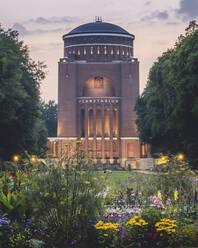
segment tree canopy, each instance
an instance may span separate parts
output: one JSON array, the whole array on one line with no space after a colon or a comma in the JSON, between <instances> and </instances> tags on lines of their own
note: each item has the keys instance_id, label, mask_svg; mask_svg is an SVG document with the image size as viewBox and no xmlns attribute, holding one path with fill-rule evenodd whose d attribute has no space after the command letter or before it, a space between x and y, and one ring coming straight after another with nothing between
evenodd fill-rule
<instances>
[{"instance_id":1,"label":"tree canopy","mask_svg":"<svg viewBox=\"0 0 198 248\"><path fill-rule=\"evenodd\" d=\"M138 127L139 134L142 141L151 144L151 154L159 153L170 154L184 153L185 157L195 166L198 161L198 78L198 26L195 21L192 21L186 30L186 34L179 37L174 47L161 55L151 68L147 85L142 95L137 100L136 107L135 107L138 117L136 122Z\"/></svg>"},{"instance_id":2,"label":"tree canopy","mask_svg":"<svg viewBox=\"0 0 198 248\"><path fill-rule=\"evenodd\" d=\"M54 100L50 100L48 103L42 102L41 105L41 109L42 117L45 122L46 127L48 131L48 136L51 137L56 137L57 135L57 105Z\"/></svg>"},{"instance_id":3,"label":"tree canopy","mask_svg":"<svg viewBox=\"0 0 198 248\"><path fill-rule=\"evenodd\" d=\"M5 159L10 159L13 154L16 153L22 154L26 149L29 153L36 154L40 154L45 150L46 138L46 130L43 122L41 118L40 105L40 97L39 88L41 80L43 79L45 75L43 71L44 66L41 62L36 63L31 60L27 47L18 38L18 32L10 30L4 31L0 26L0 158Z\"/></svg>"}]
</instances>

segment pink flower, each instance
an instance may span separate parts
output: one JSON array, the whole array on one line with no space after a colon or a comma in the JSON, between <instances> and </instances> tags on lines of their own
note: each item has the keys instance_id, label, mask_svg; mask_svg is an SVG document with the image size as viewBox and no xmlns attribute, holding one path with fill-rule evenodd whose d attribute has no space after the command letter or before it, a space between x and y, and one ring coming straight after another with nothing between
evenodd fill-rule
<instances>
[{"instance_id":1,"label":"pink flower","mask_svg":"<svg viewBox=\"0 0 198 248\"><path fill-rule=\"evenodd\" d=\"M171 205L171 201L169 197L166 202L166 205L169 206Z\"/></svg>"}]
</instances>

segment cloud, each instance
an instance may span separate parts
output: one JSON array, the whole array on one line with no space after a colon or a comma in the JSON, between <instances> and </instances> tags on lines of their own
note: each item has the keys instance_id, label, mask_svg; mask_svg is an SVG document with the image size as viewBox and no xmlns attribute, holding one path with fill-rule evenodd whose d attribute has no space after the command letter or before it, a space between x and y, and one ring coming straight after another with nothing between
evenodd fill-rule
<instances>
[{"instance_id":1,"label":"cloud","mask_svg":"<svg viewBox=\"0 0 198 248\"><path fill-rule=\"evenodd\" d=\"M12 27L13 30L17 30L21 36L29 35L38 34L54 33L63 32L66 30L62 28L50 29L42 29L28 30L23 24L19 23L15 23Z\"/></svg>"},{"instance_id":2,"label":"cloud","mask_svg":"<svg viewBox=\"0 0 198 248\"><path fill-rule=\"evenodd\" d=\"M147 1L145 4L146 6L150 6L151 5L151 1Z\"/></svg>"},{"instance_id":3,"label":"cloud","mask_svg":"<svg viewBox=\"0 0 198 248\"><path fill-rule=\"evenodd\" d=\"M166 25L173 26L180 24L177 22L167 22Z\"/></svg>"},{"instance_id":4,"label":"cloud","mask_svg":"<svg viewBox=\"0 0 198 248\"><path fill-rule=\"evenodd\" d=\"M32 23L41 25L50 24L64 23L68 23L72 22L73 18L65 16L61 17L57 17L56 16L47 18L41 17L39 17L35 19L31 19L25 22L28 23Z\"/></svg>"},{"instance_id":5,"label":"cloud","mask_svg":"<svg viewBox=\"0 0 198 248\"><path fill-rule=\"evenodd\" d=\"M189 18L194 18L198 17L198 0L180 0L180 4L179 9L176 10L176 13L183 16L184 19Z\"/></svg>"},{"instance_id":6,"label":"cloud","mask_svg":"<svg viewBox=\"0 0 198 248\"><path fill-rule=\"evenodd\" d=\"M152 13L151 14L151 15L143 17L141 20L142 21L146 21L156 19L161 20L165 20L169 18L169 15L167 11L156 11Z\"/></svg>"},{"instance_id":7,"label":"cloud","mask_svg":"<svg viewBox=\"0 0 198 248\"><path fill-rule=\"evenodd\" d=\"M15 23L12 28L14 30L18 31L20 35L22 35L23 36L28 34L29 33L27 29L26 30L25 26L19 23Z\"/></svg>"}]
</instances>

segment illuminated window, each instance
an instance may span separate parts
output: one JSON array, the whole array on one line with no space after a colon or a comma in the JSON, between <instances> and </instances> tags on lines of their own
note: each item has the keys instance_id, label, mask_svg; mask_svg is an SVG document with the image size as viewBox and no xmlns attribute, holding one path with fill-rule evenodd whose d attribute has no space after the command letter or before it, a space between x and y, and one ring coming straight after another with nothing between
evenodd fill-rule
<instances>
[{"instance_id":1,"label":"illuminated window","mask_svg":"<svg viewBox=\"0 0 198 248\"><path fill-rule=\"evenodd\" d=\"M84 49L84 55L86 55L86 49Z\"/></svg>"},{"instance_id":2,"label":"illuminated window","mask_svg":"<svg viewBox=\"0 0 198 248\"><path fill-rule=\"evenodd\" d=\"M75 54L75 50L73 50L73 54Z\"/></svg>"},{"instance_id":3,"label":"illuminated window","mask_svg":"<svg viewBox=\"0 0 198 248\"><path fill-rule=\"evenodd\" d=\"M94 78L94 88L103 88L103 77L98 76Z\"/></svg>"},{"instance_id":4,"label":"illuminated window","mask_svg":"<svg viewBox=\"0 0 198 248\"><path fill-rule=\"evenodd\" d=\"M78 48L78 55L80 55L80 50Z\"/></svg>"},{"instance_id":5,"label":"illuminated window","mask_svg":"<svg viewBox=\"0 0 198 248\"><path fill-rule=\"evenodd\" d=\"M127 50L127 56L129 56L129 52Z\"/></svg>"},{"instance_id":6,"label":"illuminated window","mask_svg":"<svg viewBox=\"0 0 198 248\"><path fill-rule=\"evenodd\" d=\"M119 55L120 51L119 53L119 48L117 51L117 55Z\"/></svg>"},{"instance_id":7,"label":"illuminated window","mask_svg":"<svg viewBox=\"0 0 198 248\"><path fill-rule=\"evenodd\" d=\"M111 55L113 55L114 51L113 53L113 49L111 49Z\"/></svg>"},{"instance_id":8,"label":"illuminated window","mask_svg":"<svg viewBox=\"0 0 198 248\"><path fill-rule=\"evenodd\" d=\"M93 48L92 46L90 51L91 55L93 55Z\"/></svg>"},{"instance_id":9,"label":"illuminated window","mask_svg":"<svg viewBox=\"0 0 198 248\"><path fill-rule=\"evenodd\" d=\"M124 48L122 54L124 57L125 53Z\"/></svg>"},{"instance_id":10,"label":"illuminated window","mask_svg":"<svg viewBox=\"0 0 198 248\"><path fill-rule=\"evenodd\" d=\"M105 46L104 48L104 54L106 55L107 54L107 50Z\"/></svg>"},{"instance_id":11,"label":"illuminated window","mask_svg":"<svg viewBox=\"0 0 198 248\"><path fill-rule=\"evenodd\" d=\"M100 54L100 50L98 46L97 52L98 56Z\"/></svg>"}]
</instances>

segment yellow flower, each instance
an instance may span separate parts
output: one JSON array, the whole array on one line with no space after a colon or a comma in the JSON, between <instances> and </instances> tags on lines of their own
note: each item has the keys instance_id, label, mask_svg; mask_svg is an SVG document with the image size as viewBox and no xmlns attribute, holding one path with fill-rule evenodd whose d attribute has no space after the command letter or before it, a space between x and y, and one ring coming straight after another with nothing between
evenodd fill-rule
<instances>
[{"instance_id":1,"label":"yellow flower","mask_svg":"<svg viewBox=\"0 0 198 248\"><path fill-rule=\"evenodd\" d=\"M97 178L95 177L94 176L93 180L97 181Z\"/></svg>"},{"instance_id":2,"label":"yellow flower","mask_svg":"<svg viewBox=\"0 0 198 248\"><path fill-rule=\"evenodd\" d=\"M109 235L105 233L104 235L105 237L109 236Z\"/></svg>"},{"instance_id":3,"label":"yellow flower","mask_svg":"<svg viewBox=\"0 0 198 248\"><path fill-rule=\"evenodd\" d=\"M176 189L174 192L174 200L177 201L178 199L178 191Z\"/></svg>"},{"instance_id":4,"label":"yellow flower","mask_svg":"<svg viewBox=\"0 0 198 248\"><path fill-rule=\"evenodd\" d=\"M159 222L158 221L155 225L157 231L165 231L169 234L172 234L170 233L175 232L175 228L177 225L175 224L176 220L172 220L165 218L163 220L162 218Z\"/></svg>"},{"instance_id":5,"label":"yellow flower","mask_svg":"<svg viewBox=\"0 0 198 248\"><path fill-rule=\"evenodd\" d=\"M104 223L103 221L99 221L97 224L96 223L94 227L97 229L100 229L105 230L112 229L116 231L119 231L118 226L119 228L119 223Z\"/></svg>"},{"instance_id":6,"label":"yellow flower","mask_svg":"<svg viewBox=\"0 0 198 248\"><path fill-rule=\"evenodd\" d=\"M91 183L88 181L83 182L88 185L89 184Z\"/></svg>"},{"instance_id":7,"label":"yellow flower","mask_svg":"<svg viewBox=\"0 0 198 248\"><path fill-rule=\"evenodd\" d=\"M126 224L132 226L144 226L149 224L139 216L135 216L129 220Z\"/></svg>"},{"instance_id":8,"label":"yellow flower","mask_svg":"<svg viewBox=\"0 0 198 248\"><path fill-rule=\"evenodd\" d=\"M46 193L45 192L44 197L46 197L50 194L48 193Z\"/></svg>"},{"instance_id":9,"label":"yellow flower","mask_svg":"<svg viewBox=\"0 0 198 248\"><path fill-rule=\"evenodd\" d=\"M162 201L162 196L160 191L158 191L157 194L158 198Z\"/></svg>"},{"instance_id":10,"label":"yellow flower","mask_svg":"<svg viewBox=\"0 0 198 248\"><path fill-rule=\"evenodd\" d=\"M61 201L60 204L63 205L66 203L63 201Z\"/></svg>"}]
</instances>

